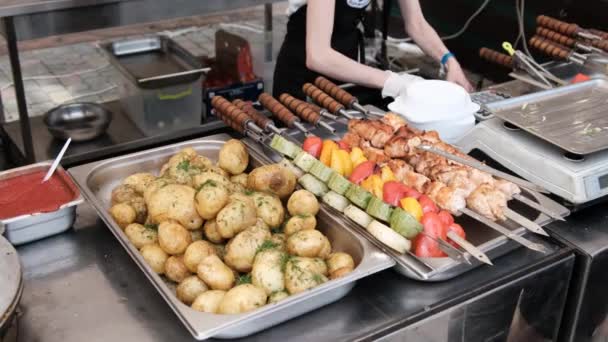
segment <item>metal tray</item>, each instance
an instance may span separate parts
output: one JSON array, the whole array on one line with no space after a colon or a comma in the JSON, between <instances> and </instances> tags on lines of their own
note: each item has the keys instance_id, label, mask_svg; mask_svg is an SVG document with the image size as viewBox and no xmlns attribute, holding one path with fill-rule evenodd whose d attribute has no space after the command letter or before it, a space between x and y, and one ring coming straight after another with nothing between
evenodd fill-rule
<instances>
[{"instance_id":1,"label":"metal tray","mask_svg":"<svg viewBox=\"0 0 608 342\"><path fill-rule=\"evenodd\" d=\"M568 152L583 155L593 153L608 148L608 79L595 79L589 81L565 86L488 104L486 108L496 116Z\"/></svg>"},{"instance_id":2,"label":"metal tray","mask_svg":"<svg viewBox=\"0 0 608 342\"><path fill-rule=\"evenodd\" d=\"M335 249L351 254L357 265L354 271L342 278L332 280L311 290L290 297L276 304L267 305L252 312L234 315L221 315L198 312L180 302L176 297L171 284L152 270L146 263L139 252L128 240L125 234L115 223L108 213L111 190L127 176L136 172L156 172L169 157L185 147L191 147L201 154L215 160L219 150L226 140L231 139L226 133L208 137L88 164L70 169L69 172L80 187L84 195L126 250L195 338L201 340L211 337L224 338L233 338L242 337L262 330L333 302L346 295L354 285L356 280L393 266L394 261L357 234L323 209L318 214L318 229L325 233ZM250 151L251 166L260 166L265 159L254 151Z\"/></svg>"},{"instance_id":3,"label":"metal tray","mask_svg":"<svg viewBox=\"0 0 608 342\"><path fill-rule=\"evenodd\" d=\"M484 264L471 257L472 265L461 263L449 258L419 258L412 254L401 254L391 249L378 240L365 229L339 212L321 202L322 207L329 211L341 221L343 226L350 227L365 237L394 259L396 263L395 270L406 277L417 280L431 282L448 280ZM493 259L506 254L520 246L519 244L501 235L492 229L479 222L462 215L456 219L466 230L468 240ZM510 201L508 207L542 226L551 223L553 219L516 201ZM531 193L522 188L522 194L554 212L566 216L569 211L561 205L538 193ZM324 139L339 139L347 129L347 122L344 118L332 123L337 132L335 136L325 130L316 128L310 125L305 125L312 133ZM265 155L269 162L277 162L282 158L271 149L248 138L244 140L247 145ZM526 229L511 221L507 221L500 224L521 236L526 235L531 236ZM305 138L304 134L295 130L291 130L287 132L294 141L302 142Z\"/></svg>"},{"instance_id":4,"label":"metal tray","mask_svg":"<svg viewBox=\"0 0 608 342\"><path fill-rule=\"evenodd\" d=\"M0 219L0 234L4 229L6 238L14 245L22 244L37 240L63 232L67 230L72 226L75 219L76 206L80 204L84 201L80 193L74 200L63 205L57 210L53 212L29 214L11 218ZM8 170L0 174L0 180L11 178L21 175L48 169L53 164L49 161L47 161ZM63 168L59 165L58 170L63 171Z\"/></svg>"}]
</instances>

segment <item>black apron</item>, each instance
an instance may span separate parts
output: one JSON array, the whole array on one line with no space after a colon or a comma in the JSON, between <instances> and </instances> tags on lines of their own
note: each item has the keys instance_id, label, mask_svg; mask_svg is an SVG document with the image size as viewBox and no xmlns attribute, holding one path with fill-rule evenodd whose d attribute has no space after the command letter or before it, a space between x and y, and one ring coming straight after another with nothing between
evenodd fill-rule
<instances>
[{"instance_id":1,"label":"black apron","mask_svg":"<svg viewBox=\"0 0 608 342\"><path fill-rule=\"evenodd\" d=\"M306 15L307 5L304 5L290 16L287 25L287 32L282 46L278 55L273 78L273 93L276 98L283 93L288 93L297 98L304 99L306 97L301 88L304 83L313 81L319 74L306 68ZM331 48L356 61L359 53L359 46L363 35L357 27L362 20L365 8L370 1L362 0L335 0L335 6L334 25L331 40Z\"/></svg>"}]
</instances>

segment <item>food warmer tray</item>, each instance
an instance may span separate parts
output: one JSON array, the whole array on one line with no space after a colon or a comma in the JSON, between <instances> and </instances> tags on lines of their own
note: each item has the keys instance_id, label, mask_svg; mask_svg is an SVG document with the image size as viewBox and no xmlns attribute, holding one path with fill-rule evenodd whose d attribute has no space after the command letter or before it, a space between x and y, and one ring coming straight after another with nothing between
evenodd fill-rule
<instances>
[{"instance_id":1,"label":"food warmer tray","mask_svg":"<svg viewBox=\"0 0 608 342\"><path fill-rule=\"evenodd\" d=\"M68 171L80 188L83 194L122 245L186 327L196 339L201 340L212 337L221 338L236 338L246 336L280 323L338 300L347 294L355 284L356 280L394 266L394 261L348 227L326 210L322 208L317 216L319 230L326 234L334 247L352 255L357 265L354 271L344 277L330 281L315 288L293 296L275 304L271 304L247 313L232 315L222 315L199 312L180 302L175 295L172 284L154 272L146 263L139 252L129 241L125 234L108 214L112 189L120 183L126 176L138 172L149 172L156 173L168 158L183 148L192 147L200 154L216 161L220 149L231 136L224 134L220 134L185 142L100 161L72 168ZM250 150L250 163L254 166L262 165L265 158Z\"/></svg>"},{"instance_id":2,"label":"food warmer tray","mask_svg":"<svg viewBox=\"0 0 608 342\"><path fill-rule=\"evenodd\" d=\"M588 81L495 102L485 105L486 109L496 116L554 145L568 152L580 155L586 155L608 148L608 79L594 79Z\"/></svg>"},{"instance_id":3,"label":"food warmer tray","mask_svg":"<svg viewBox=\"0 0 608 342\"><path fill-rule=\"evenodd\" d=\"M409 253L401 254L388 247L374 237L365 229L333 208L321 202L321 206L338 218L342 225L352 227L395 260L395 270L408 278L428 282L443 281L453 278L484 264L474 258L470 258L471 264L461 263L449 258L419 258ZM463 215L456 220L466 229L467 239L485 253L491 260L506 254L521 246L517 243L501 235L492 229L477 221ZM543 226L555 220L550 217L515 201L509 201L509 207L523 216ZM533 200L549 210L562 216L567 216L569 210L539 193L522 189L522 195ZM325 130L317 128L311 125L305 125L310 132L324 139L339 139L347 130L347 121L342 118L331 123L336 130L337 134L332 134ZM267 146L247 138L243 140L249 147L266 156L270 162L276 162L283 158ZM529 240L542 239L536 235L530 233L523 227L512 221L500 222L506 228L521 236L525 235ZM288 130L286 135L296 142L302 143L305 138L304 134L298 130ZM374 107L374 111L380 111Z\"/></svg>"}]
</instances>

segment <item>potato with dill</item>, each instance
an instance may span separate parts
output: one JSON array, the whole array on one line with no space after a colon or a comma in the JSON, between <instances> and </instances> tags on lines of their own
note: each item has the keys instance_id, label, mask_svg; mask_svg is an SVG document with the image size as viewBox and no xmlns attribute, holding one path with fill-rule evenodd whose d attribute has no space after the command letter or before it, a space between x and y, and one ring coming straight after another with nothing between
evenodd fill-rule
<instances>
[{"instance_id":1,"label":"potato with dill","mask_svg":"<svg viewBox=\"0 0 608 342\"><path fill-rule=\"evenodd\" d=\"M148 244L143 246L140 251L144 259L149 266L158 274L163 274L165 270L165 263L169 256L158 244Z\"/></svg>"},{"instance_id":2,"label":"potato with dill","mask_svg":"<svg viewBox=\"0 0 608 342\"><path fill-rule=\"evenodd\" d=\"M121 228L124 229L129 225L135 222L136 218L137 218L137 214L134 208L128 204L124 203L114 204L110 209L109 212L112 217Z\"/></svg>"},{"instance_id":3,"label":"potato with dill","mask_svg":"<svg viewBox=\"0 0 608 342\"><path fill-rule=\"evenodd\" d=\"M284 290L284 275L282 269L282 262L287 255L278 249L274 249L278 246L267 239L262 246L268 247L264 249L260 248L255 257L251 273L252 280L252 284L264 290L269 295L275 292Z\"/></svg>"},{"instance_id":4,"label":"potato with dill","mask_svg":"<svg viewBox=\"0 0 608 342\"><path fill-rule=\"evenodd\" d=\"M317 257L324 258L328 256L331 251L331 246L328 239L322 233L317 230L302 230L289 236L286 244L288 253L303 257L310 257L312 258Z\"/></svg>"},{"instance_id":5,"label":"potato with dill","mask_svg":"<svg viewBox=\"0 0 608 342\"><path fill-rule=\"evenodd\" d=\"M184 255L184 263L188 269L192 272L197 272L198 266L203 259L208 256L213 254L217 254L215 246L210 243L206 241L201 240L191 243L186 249Z\"/></svg>"},{"instance_id":6,"label":"potato with dill","mask_svg":"<svg viewBox=\"0 0 608 342\"><path fill-rule=\"evenodd\" d=\"M132 187L136 191L138 195L143 196L145 191L156 178L155 176L150 173L143 172L141 173L136 173L131 175L127 177L123 180L122 184Z\"/></svg>"},{"instance_id":7,"label":"potato with dill","mask_svg":"<svg viewBox=\"0 0 608 342\"><path fill-rule=\"evenodd\" d=\"M316 228L317 222L315 216L306 216L298 215L290 218L285 225L284 230L285 236L289 236L297 232L304 230L312 230Z\"/></svg>"},{"instance_id":8,"label":"potato with dill","mask_svg":"<svg viewBox=\"0 0 608 342\"><path fill-rule=\"evenodd\" d=\"M133 223L128 225L125 229L125 233L130 241L137 249L141 249L144 245L156 243L158 240L158 236L157 227L153 226L145 226L137 223Z\"/></svg>"},{"instance_id":9,"label":"potato with dill","mask_svg":"<svg viewBox=\"0 0 608 342\"><path fill-rule=\"evenodd\" d=\"M288 292L292 295L302 292L322 284L328 280L326 276L320 271L320 266L317 260L311 258L301 257L291 257L286 261L285 268L285 286Z\"/></svg>"},{"instance_id":10,"label":"potato with dill","mask_svg":"<svg viewBox=\"0 0 608 342\"><path fill-rule=\"evenodd\" d=\"M247 187L247 183L248 175L247 173L240 173L242 174L235 175L229 178L232 183L234 183L238 184L244 187Z\"/></svg>"},{"instance_id":11,"label":"potato with dill","mask_svg":"<svg viewBox=\"0 0 608 342\"><path fill-rule=\"evenodd\" d=\"M197 275L211 288L215 290L229 290L235 284L235 275L232 269L231 269L223 263L217 255L212 254L202 259L197 268Z\"/></svg>"},{"instance_id":12,"label":"potato with dill","mask_svg":"<svg viewBox=\"0 0 608 342\"><path fill-rule=\"evenodd\" d=\"M220 303L225 295L227 291L217 290L209 290L199 295L194 301L191 306L194 310L202 312L213 313L217 313Z\"/></svg>"},{"instance_id":13,"label":"potato with dill","mask_svg":"<svg viewBox=\"0 0 608 342\"><path fill-rule=\"evenodd\" d=\"M201 294L208 290L207 285L200 279L194 275L186 278L181 282L179 284L176 289L176 294L179 300L188 305L192 304L195 299Z\"/></svg>"},{"instance_id":14,"label":"potato with dill","mask_svg":"<svg viewBox=\"0 0 608 342\"><path fill-rule=\"evenodd\" d=\"M276 196L267 193L255 192L252 195L252 197L256 206L256 211L258 218L260 218L270 227L278 227L284 220L285 215L285 211L282 204L280 199Z\"/></svg>"},{"instance_id":15,"label":"potato with dill","mask_svg":"<svg viewBox=\"0 0 608 342\"><path fill-rule=\"evenodd\" d=\"M287 250L286 249L286 240L287 238L285 234L281 233L276 233L272 235L270 239L271 242L276 245L276 249L283 251Z\"/></svg>"},{"instance_id":16,"label":"potato with dill","mask_svg":"<svg viewBox=\"0 0 608 342\"><path fill-rule=\"evenodd\" d=\"M260 307L266 304L267 298L265 291L251 284L241 284L229 290L223 297L218 309L218 313L223 314L236 314L250 311Z\"/></svg>"},{"instance_id":17,"label":"potato with dill","mask_svg":"<svg viewBox=\"0 0 608 342\"><path fill-rule=\"evenodd\" d=\"M188 230L176 222L170 221L164 221L158 227L158 240L159 244L164 251L169 254L176 255L184 253L186 249L192 242L191 236Z\"/></svg>"},{"instance_id":18,"label":"potato with dill","mask_svg":"<svg viewBox=\"0 0 608 342\"><path fill-rule=\"evenodd\" d=\"M218 213L229 201L229 192L224 186L212 180L209 180L203 184L202 184L195 197L196 209L198 213L203 219L208 220L214 218Z\"/></svg>"},{"instance_id":19,"label":"potato with dill","mask_svg":"<svg viewBox=\"0 0 608 342\"><path fill-rule=\"evenodd\" d=\"M211 242L216 243L221 243L225 240L224 239L217 229L217 225L215 219L211 219L211 220L206 221L203 227L204 234L207 239Z\"/></svg>"},{"instance_id":20,"label":"potato with dill","mask_svg":"<svg viewBox=\"0 0 608 342\"><path fill-rule=\"evenodd\" d=\"M233 175L236 175L244 172L248 165L249 161L249 156L246 148L244 144L240 141L235 139L231 139L225 143L222 147L219 152L219 161L218 163L221 168Z\"/></svg>"},{"instance_id":21,"label":"potato with dill","mask_svg":"<svg viewBox=\"0 0 608 342\"><path fill-rule=\"evenodd\" d=\"M253 170L248 176L248 188L256 191L267 192L274 194L281 198L285 198L291 194L294 191L296 183L296 178L293 173L277 164L272 164L259 167Z\"/></svg>"},{"instance_id":22,"label":"potato with dill","mask_svg":"<svg viewBox=\"0 0 608 342\"><path fill-rule=\"evenodd\" d=\"M198 229L202 227L203 221L196 209L195 200L195 190L188 186L176 184L169 184L160 188L154 192L146 203L148 208L148 213L152 222L158 224L164 221L170 220L174 220L178 222L187 229Z\"/></svg>"},{"instance_id":23,"label":"potato with dill","mask_svg":"<svg viewBox=\"0 0 608 342\"><path fill-rule=\"evenodd\" d=\"M290 197L288 201L287 206L290 215L294 216L299 215L309 216L314 216L318 213L319 209L319 203L315 195L310 192L306 190L298 190L293 193Z\"/></svg>"},{"instance_id":24,"label":"potato with dill","mask_svg":"<svg viewBox=\"0 0 608 342\"><path fill-rule=\"evenodd\" d=\"M353 271L355 264L353 258L349 254L341 252L336 252L329 255L326 261L328 268L330 279L338 278Z\"/></svg>"},{"instance_id":25,"label":"potato with dill","mask_svg":"<svg viewBox=\"0 0 608 342\"><path fill-rule=\"evenodd\" d=\"M232 239L226 246L226 254L224 258L227 265L240 272L247 272L251 271L253 263L257 250L266 240L270 239L271 235L268 230L253 226L241 232Z\"/></svg>"},{"instance_id":26,"label":"potato with dill","mask_svg":"<svg viewBox=\"0 0 608 342\"><path fill-rule=\"evenodd\" d=\"M226 239L232 238L237 234L249 227L255 224L257 220L255 204L250 197L245 195L237 196L232 195L229 202L217 215L216 220L217 229L221 236Z\"/></svg>"},{"instance_id":27,"label":"potato with dill","mask_svg":"<svg viewBox=\"0 0 608 342\"><path fill-rule=\"evenodd\" d=\"M289 293L286 291L278 291L270 294L268 298L268 302L269 304L276 303L280 301L289 297Z\"/></svg>"},{"instance_id":28,"label":"potato with dill","mask_svg":"<svg viewBox=\"0 0 608 342\"><path fill-rule=\"evenodd\" d=\"M174 282L179 283L183 281L187 277L191 275L190 271L188 269L184 263L182 256L170 256L165 263L165 274L168 278Z\"/></svg>"},{"instance_id":29,"label":"potato with dill","mask_svg":"<svg viewBox=\"0 0 608 342\"><path fill-rule=\"evenodd\" d=\"M193 187L198 189L204 184L209 182L213 182L216 184L222 185L228 189L231 185L230 180L225 176L215 172L211 171L205 171L197 175L193 176Z\"/></svg>"}]
</instances>

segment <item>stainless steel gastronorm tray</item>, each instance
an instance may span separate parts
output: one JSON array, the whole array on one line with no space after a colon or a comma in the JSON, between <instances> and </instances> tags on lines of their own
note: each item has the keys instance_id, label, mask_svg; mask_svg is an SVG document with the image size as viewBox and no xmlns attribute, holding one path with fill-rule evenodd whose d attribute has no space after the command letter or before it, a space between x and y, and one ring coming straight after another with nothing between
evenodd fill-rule
<instances>
[{"instance_id":1,"label":"stainless steel gastronorm tray","mask_svg":"<svg viewBox=\"0 0 608 342\"><path fill-rule=\"evenodd\" d=\"M357 266L354 271L344 277L330 281L315 288L290 297L278 303L265 306L252 312L234 315L221 315L198 312L180 302L176 297L171 282L156 274L146 263L137 249L129 242L127 237L108 213L111 191L124 177L137 172L151 172L156 173L169 157L185 147L192 147L200 154L216 161L220 147L231 137L225 134L221 134L88 164L73 168L68 171L77 183L86 199L93 206L112 232L194 337L200 340L212 337L223 338L235 338L249 335L285 321L335 301L347 294L354 285L356 280L393 266L394 261L348 227L344 227L341 221L322 208L318 215L318 229L328 236L334 250L347 252L352 255ZM250 164L255 167L261 165L265 158L250 150Z\"/></svg>"},{"instance_id":2,"label":"stainless steel gastronorm tray","mask_svg":"<svg viewBox=\"0 0 608 342\"><path fill-rule=\"evenodd\" d=\"M395 270L406 277L417 280L430 282L448 280L484 264L470 257L472 265L461 263L449 258L419 258L410 253L401 254L388 247L371 235L367 230L337 211L322 203L322 207L331 212L346 226L351 227L364 236L385 252L393 257L396 263ZM468 241L472 243L492 259L502 256L519 247L519 244L503 236L481 223L463 215L455 220L465 228ZM542 226L551 223L553 219L516 201L509 201L509 207ZM539 203L548 209L563 216L569 213L567 209L550 199L538 193L531 193L522 188L523 195ZM337 130L336 135L331 135L327 131L308 125L307 127L314 134L324 139L339 139L347 129L347 121L341 118L338 122L332 122L332 126ZM250 139L244 139L247 145L265 155L271 161L275 162L281 159L273 150ZM519 235L533 235L528 233L526 229L512 221L500 222L505 227ZM289 135L292 140L302 142L305 137L300 131L290 130Z\"/></svg>"},{"instance_id":3,"label":"stainless steel gastronorm tray","mask_svg":"<svg viewBox=\"0 0 608 342\"><path fill-rule=\"evenodd\" d=\"M584 155L599 151L608 148L608 79L595 79L588 81L495 102L487 105L486 108L496 116L568 152Z\"/></svg>"}]
</instances>

